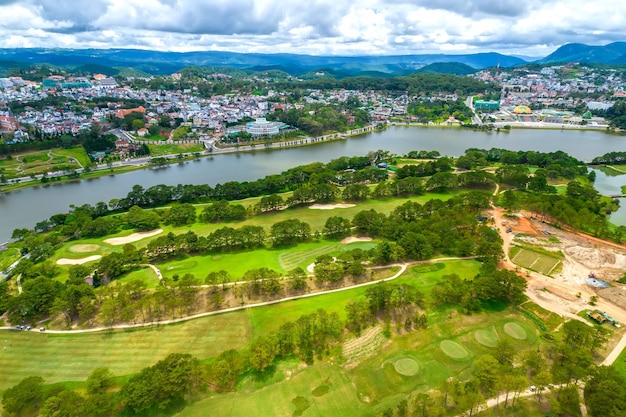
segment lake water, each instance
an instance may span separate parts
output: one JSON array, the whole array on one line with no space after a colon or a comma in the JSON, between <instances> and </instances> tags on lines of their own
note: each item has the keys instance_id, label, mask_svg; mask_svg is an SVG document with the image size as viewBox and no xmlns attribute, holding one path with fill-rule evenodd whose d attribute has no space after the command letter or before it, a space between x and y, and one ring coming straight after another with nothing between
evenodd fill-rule
<instances>
[{"instance_id":1,"label":"lake water","mask_svg":"<svg viewBox=\"0 0 626 417\"><path fill-rule=\"evenodd\" d=\"M442 155L459 156L468 148L503 148L513 150L534 150L544 152L562 150L579 159L587 161L611 151L626 150L626 137L597 131L516 129L508 133L492 133L450 128L425 128L396 126L381 132L375 132L347 139L296 148L272 150L260 150L250 153L219 155L157 169L149 169L84 181L35 187L0 196L0 243L9 239L14 228L32 228L37 222L48 218L54 214L68 211L70 205L94 204L125 196L136 183L146 188L158 184L207 184L212 185L229 181L249 181L271 174L279 173L291 167L317 161L326 162L338 157L363 155L382 148L396 154L405 154L412 150L438 150ZM598 172L597 188L607 186L608 194L617 194L620 186L613 186L621 181L609 179L604 181ZM624 206L611 220L626 225L626 200Z\"/></svg>"}]
</instances>

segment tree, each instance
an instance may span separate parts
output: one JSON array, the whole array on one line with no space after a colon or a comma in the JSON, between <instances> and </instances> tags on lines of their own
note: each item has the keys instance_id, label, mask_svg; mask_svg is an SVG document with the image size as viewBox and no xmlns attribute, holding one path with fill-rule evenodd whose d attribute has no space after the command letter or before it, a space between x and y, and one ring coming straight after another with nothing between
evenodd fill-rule
<instances>
[{"instance_id":1,"label":"tree","mask_svg":"<svg viewBox=\"0 0 626 417\"><path fill-rule=\"evenodd\" d=\"M83 396L72 390L64 390L57 394L47 398L40 410L38 416L43 417L82 417L86 415L84 409L85 398Z\"/></svg>"},{"instance_id":2,"label":"tree","mask_svg":"<svg viewBox=\"0 0 626 417\"><path fill-rule=\"evenodd\" d=\"M347 201L362 201L367 199L369 195L369 189L366 185L360 184L352 184L347 186L344 190L342 194L342 198Z\"/></svg>"},{"instance_id":3,"label":"tree","mask_svg":"<svg viewBox=\"0 0 626 417\"><path fill-rule=\"evenodd\" d=\"M159 227L160 221L160 217L155 211L151 210L144 210L137 206L132 206L129 210L125 217L125 221L132 227L139 231L146 231L153 230Z\"/></svg>"},{"instance_id":4,"label":"tree","mask_svg":"<svg viewBox=\"0 0 626 417\"><path fill-rule=\"evenodd\" d=\"M135 131L140 130L138 129L144 128L145 124L142 119L133 119L131 125L132 130Z\"/></svg>"},{"instance_id":5,"label":"tree","mask_svg":"<svg viewBox=\"0 0 626 417\"><path fill-rule=\"evenodd\" d=\"M574 385L569 385L567 386L558 388L550 398L550 402L552 410L560 415L566 415L575 416L580 415L580 396L578 390L578 386Z\"/></svg>"},{"instance_id":6,"label":"tree","mask_svg":"<svg viewBox=\"0 0 626 417\"><path fill-rule=\"evenodd\" d=\"M595 416L610 417L616 417L626 415L626 379L612 367L606 367L602 366L597 368L592 372L592 376L585 386L585 402L591 415Z\"/></svg>"},{"instance_id":7,"label":"tree","mask_svg":"<svg viewBox=\"0 0 626 417\"><path fill-rule=\"evenodd\" d=\"M272 195L262 197L256 207L258 211L263 212L273 211L281 209L285 203L283 197L277 194L270 194Z\"/></svg>"},{"instance_id":8,"label":"tree","mask_svg":"<svg viewBox=\"0 0 626 417\"><path fill-rule=\"evenodd\" d=\"M272 225L270 234L275 246L291 245L295 243L305 241L309 239L311 230L310 225L297 219L290 219L275 223Z\"/></svg>"},{"instance_id":9,"label":"tree","mask_svg":"<svg viewBox=\"0 0 626 417\"><path fill-rule=\"evenodd\" d=\"M343 265L337 262L335 262L329 257L318 257L315 264L314 271L316 277L319 281L332 283L340 280L343 276L345 272Z\"/></svg>"},{"instance_id":10,"label":"tree","mask_svg":"<svg viewBox=\"0 0 626 417\"><path fill-rule=\"evenodd\" d=\"M262 372L271 365L277 353L278 346L275 339L270 336L260 336L252 341L248 349L248 357L252 368Z\"/></svg>"},{"instance_id":11,"label":"tree","mask_svg":"<svg viewBox=\"0 0 626 417\"><path fill-rule=\"evenodd\" d=\"M22 380L16 385L6 390L3 395L2 404L4 411L10 415L17 416L21 416L34 415L40 404L43 399L43 388L44 380L40 377L27 377Z\"/></svg>"},{"instance_id":12,"label":"tree","mask_svg":"<svg viewBox=\"0 0 626 417\"><path fill-rule=\"evenodd\" d=\"M348 219L338 216L332 216L327 219L322 232L324 236L330 239L341 239L345 237L350 235L351 231L351 223Z\"/></svg>"},{"instance_id":13,"label":"tree","mask_svg":"<svg viewBox=\"0 0 626 417\"><path fill-rule=\"evenodd\" d=\"M164 218L165 224L170 225L177 227L194 224L196 220L196 210L194 206L190 204L186 203L179 206L175 206L167 210Z\"/></svg>"},{"instance_id":14,"label":"tree","mask_svg":"<svg viewBox=\"0 0 626 417\"><path fill-rule=\"evenodd\" d=\"M484 355L474 361L474 368L473 375L476 380L481 391L487 398L492 396L496 393L499 379L498 370L500 365L494 357L490 355Z\"/></svg>"},{"instance_id":15,"label":"tree","mask_svg":"<svg viewBox=\"0 0 626 417\"><path fill-rule=\"evenodd\" d=\"M187 354L171 354L165 359L150 367L144 369L138 374L130 378L128 382L122 387L121 394L127 407L134 412L138 413L153 407L160 409L166 409L174 402L182 399L193 392L199 371L198 360Z\"/></svg>"},{"instance_id":16,"label":"tree","mask_svg":"<svg viewBox=\"0 0 626 417\"><path fill-rule=\"evenodd\" d=\"M91 395L101 393L110 389L113 385L113 374L108 368L104 368L100 367L93 370L87 379L86 384L87 393Z\"/></svg>"}]
</instances>

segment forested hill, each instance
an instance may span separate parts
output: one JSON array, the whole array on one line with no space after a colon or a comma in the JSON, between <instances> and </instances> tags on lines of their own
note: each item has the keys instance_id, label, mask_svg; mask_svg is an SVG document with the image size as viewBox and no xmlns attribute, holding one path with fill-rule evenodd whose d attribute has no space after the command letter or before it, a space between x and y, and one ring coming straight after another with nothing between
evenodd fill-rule
<instances>
[{"instance_id":1,"label":"forested hill","mask_svg":"<svg viewBox=\"0 0 626 417\"><path fill-rule=\"evenodd\" d=\"M214 66L240 68L250 68L276 65L276 69L286 70L293 75L298 75L310 70L325 68L353 74L366 71L375 71L387 73L407 73L436 62L459 62L477 69L497 66L510 67L525 63L521 58L494 53L461 54L457 55L437 54L404 55L392 56L315 56L311 55L240 53L221 51L202 51L181 53L143 50L121 49L53 49L31 48L0 48L0 60L11 61L32 64L41 64L45 63L57 66L78 66L95 63L112 67L127 67L155 74L165 74L174 72L188 66Z\"/></svg>"},{"instance_id":2,"label":"forested hill","mask_svg":"<svg viewBox=\"0 0 626 417\"><path fill-rule=\"evenodd\" d=\"M354 90L405 91L410 95L425 93L456 93L462 95L481 93L488 91L499 91L499 86L468 77L457 76L448 74L414 74L409 76L387 78L351 77L338 80L333 78L325 77L299 83L298 87L305 88L326 90L341 89ZM280 85L286 88L293 84Z\"/></svg>"}]
</instances>

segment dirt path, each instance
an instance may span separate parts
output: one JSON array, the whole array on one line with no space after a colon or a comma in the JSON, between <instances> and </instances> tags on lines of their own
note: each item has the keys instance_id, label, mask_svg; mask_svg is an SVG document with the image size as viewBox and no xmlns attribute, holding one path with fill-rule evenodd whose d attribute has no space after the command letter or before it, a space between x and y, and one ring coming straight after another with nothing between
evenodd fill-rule
<instances>
[{"instance_id":1,"label":"dirt path","mask_svg":"<svg viewBox=\"0 0 626 417\"><path fill-rule=\"evenodd\" d=\"M500 404L504 404L505 399L507 399L507 394L505 393L495 397L491 398L487 400L484 404L474 411L473 415L477 414L486 410L492 408L499 406ZM523 391L516 395L510 392L508 394L508 401L512 401L514 397L515 399L527 397L534 395L538 395L538 391L532 391L530 388ZM561 388L567 386L567 384L559 384L551 387L550 390ZM462 413L455 416L456 417L467 417L469 409Z\"/></svg>"},{"instance_id":2,"label":"dirt path","mask_svg":"<svg viewBox=\"0 0 626 417\"><path fill-rule=\"evenodd\" d=\"M626 334L618 343L602 363L601 365L606 366L611 366L617 360L621 353L626 347Z\"/></svg>"}]
</instances>

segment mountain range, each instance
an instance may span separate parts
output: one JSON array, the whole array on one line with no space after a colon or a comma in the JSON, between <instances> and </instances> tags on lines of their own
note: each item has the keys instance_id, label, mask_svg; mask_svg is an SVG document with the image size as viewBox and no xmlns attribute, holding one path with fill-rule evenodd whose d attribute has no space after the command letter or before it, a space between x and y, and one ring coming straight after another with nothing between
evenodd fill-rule
<instances>
[{"instance_id":1,"label":"mountain range","mask_svg":"<svg viewBox=\"0 0 626 417\"><path fill-rule=\"evenodd\" d=\"M321 70L338 76L384 76L401 75L420 71L459 74L466 74L482 69L495 66L508 67L520 66L531 62L519 57L492 52L486 53L447 55L443 54L400 55L396 56L318 56L291 54L278 54L240 53L217 51L187 52L183 53L128 49L78 49L8 48L0 49L0 73L10 68L27 68L33 65L49 65L67 70L79 68L99 68L103 73L118 74L122 69L133 71L138 74L169 74L190 66L228 67L252 71L262 71L277 70L296 76ZM626 42L616 42L603 46L593 46L575 43L564 45L551 54L534 62L541 64L576 62L607 64L626 64Z\"/></svg>"}]
</instances>

